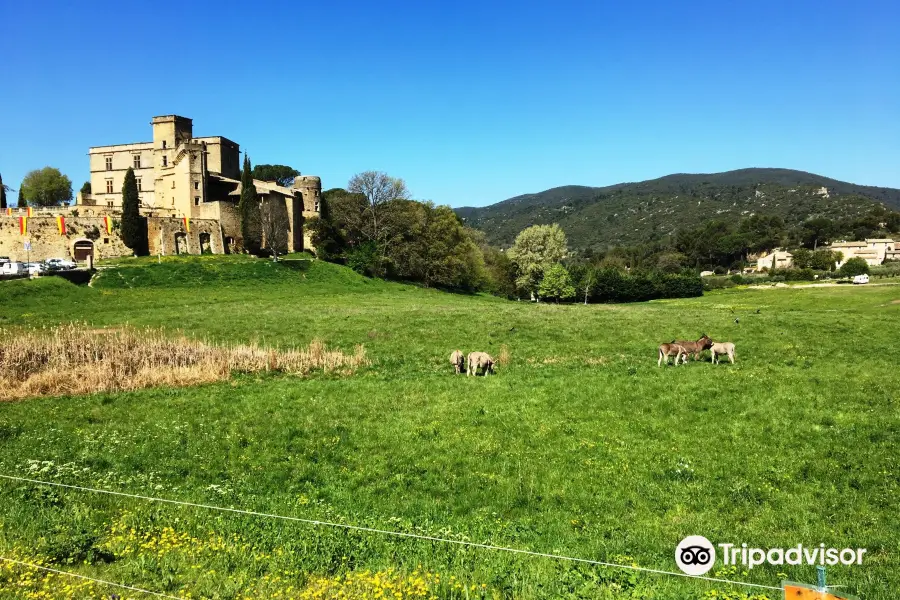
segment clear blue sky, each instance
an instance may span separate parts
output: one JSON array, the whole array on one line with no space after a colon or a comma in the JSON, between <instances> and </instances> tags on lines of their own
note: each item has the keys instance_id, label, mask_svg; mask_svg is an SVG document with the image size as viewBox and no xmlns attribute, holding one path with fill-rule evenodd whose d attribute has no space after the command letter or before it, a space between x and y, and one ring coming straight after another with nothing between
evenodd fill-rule
<instances>
[{"instance_id":1,"label":"clear blue sky","mask_svg":"<svg viewBox=\"0 0 900 600\"><path fill-rule=\"evenodd\" d=\"M344 186L354 172L377 169L405 178L415 197L453 206L488 204L520 194L568 184L601 185L652 178L675 172L712 172L754 166L795 168L861 184L900 187L900 3L895 1L613 2L340 2L23 2L0 0L0 174L15 189L27 171L52 164L71 177L75 191L88 177L88 146L150 140L150 117L174 113L193 118L195 135L223 135L238 142L255 163L283 163L322 177L324 188Z\"/></svg>"}]
</instances>

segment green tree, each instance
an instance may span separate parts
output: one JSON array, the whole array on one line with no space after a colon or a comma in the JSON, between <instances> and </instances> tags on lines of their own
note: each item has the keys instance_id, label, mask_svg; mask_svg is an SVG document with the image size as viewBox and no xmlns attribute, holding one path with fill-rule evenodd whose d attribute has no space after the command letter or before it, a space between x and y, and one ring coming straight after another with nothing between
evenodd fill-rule
<instances>
[{"instance_id":1,"label":"green tree","mask_svg":"<svg viewBox=\"0 0 900 600\"><path fill-rule=\"evenodd\" d=\"M566 235L558 224L550 225L537 225L527 228L519 233L512 248L508 252L509 259L516 265L517 271L516 283L517 287L527 293L534 295L538 292L539 285L546 269L564 260L568 255Z\"/></svg>"},{"instance_id":2,"label":"green tree","mask_svg":"<svg viewBox=\"0 0 900 600\"><path fill-rule=\"evenodd\" d=\"M4 185L2 181L2 175L0 175L0 208L4 209L7 208L7 200L6 193L7 195L8 186Z\"/></svg>"},{"instance_id":3,"label":"green tree","mask_svg":"<svg viewBox=\"0 0 900 600\"><path fill-rule=\"evenodd\" d=\"M255 185L254 185L249 157L245 153L241 181L241 194L239 204L239 209L241 216L241 228L244 250L252 254L257 254L261 251L262 237L262 225L260 205Z\"/></svg>"},{"instance_id":4,"label":"green tree","mask_svg":"<svg viewBox=\"0 0 900 600\"><path fill-rule=\"evenodd\" d=\"M681 252L665 252L660 254L656 258L656 264L655 266L658 271L672 274L679 273L684 269L687 259Z\"/></svg>"},{"instance_id":5,"label":"green tree","mask_svg":"<svg viewBox=\"0 0 900 600\"><path fill-rule=\"evenodd\" d=\"M342 217L347 213L361 215L365 202L363 198L348 198L349 194L345 189L335 188L324 192L320 199L319 214L310 218L306 225L310 232L311 241L317 257L325 261L341 263L346 260L346 253L350 245L350 232L342 227ZM348 211L346 206L348 202L357 205L353 210Z\"/></svg>"},{"instance_id":6,"label":"green tree","mask_svg":"<svg viewBox=\"0 0 900 600\"><path fill-rule=\"evenodd\" d=\"M801 269L810 268L811 266L813 254L811 250L804 248L798 248L792 252L792 260L794 267Z\"/></svg>"},{"instance_id":7,"label":"green tree","mask_svg":"<svg viewBox=\"0 0 900 600\"><path fill-rule=\"evenodd\" d=\"M397 205L392 205L392 201L409 199L410 195L405 183L402 179L390 177L385 172L367 171L353 176L350 180L347 188L350 193L363 195L367 202L364 217L365 226L362 230L364 235L379 246L383 246L387 237L391 236L393 232L385 232L386 222L390 217L387 213Z\"/></svg>"},{"instance_id":8,"label":"green tree","mask_svg":"<svg viewBox=\"0 0 900 600\"><path fill-rule=\"evenodd\" d=\"M541 297L552 299L556 301L570 299L574 297L576 293L575 287L572 283L569 273L562 264L555 264L546 269L538 290Z\"/></svg>"},{"instance_id":9,"label":"green tree","mask_svg":"<svg viewBox=\"0 0 900 600\"><path fill-rule=\"evenodd\" d=\"M839 271L840 275L844 277L854 277L858 275L869 274L869 266L863 258L855 257L847 260L841 267Z\"/></svg>"},{"instance_id":10,"label":"green tree","mask_svg":"<svg viewBox=\"0 0 900 600\"><path fill-rule=\"evenodd\" d=\"M148 254L148 240L147 219L140 214L137 182L132 168L128 168L125 174L122 191L122 210L121 233L123 243L137 255L142 256Z\"/></svg>"},{"instance_id":11,"label":"green tree","mask_svg":"<svg viewBox=\"0 0 900 600\"><path fill-rule=\"evenodd\" d=\"M90 194L92 193L92 189L91 182L86 180L80 189L80 191L83 195L86 194Z\"/></svg>"},{"instance_id":12,"label":"green tree","mask_svg":"<svg viewBox=\"0 0 900 600\"><path fill-rule=\"evenodd\" d=\"M20 187L18 192L17 203L17 207L25 207L27 206L27 202L24 196L24 194L22 188Z\"/></svg>"},{"instance_id":13,"label":"green tree","mask_svg":"<svg viewBox=\"0 0 900 600\"><path fill-rule=\"evenodd\" d=\"M251 173L253 179L264 181L274 181L279 185L285 187L291 187L295 177L301 175L300 171L285 165L277 165L261 164L254 166Z\"/></svg>"},{"instance_id":14,"label":"green tree","mask_svg":"<svg viewBox=\"0 0 900 600\"><path fill-rule=\"evenodd\" d=\"M819 244L830 240L836 230L835 225L830 219L823 217L818 217L805 221L800 228L801 241L805 247L815 250Z\"/></svg>"},{"instance_id":15,"label":"green tree","mask_svg":"<svg viewBox=\"0 0 900 600\"><path fill-rule=\"evenodd\" d=\"M23 180L20 191L28 205L37 206L56 206L64 204L73 199L71 180L56 168L50 167L45 168L29 172Z\"/></svg>"},{"instance_id":16,"label":"green tree","mask_svg":"<svg viewBox=\"0 0 900 600\"><path fill-rule=\"evenodd\" d=\"M835 264L838 259L835 252L830 250L817 250L816 252L812 253L809 266L813 269L824 271L835 271Z\"/></svg>"}]
</instances>

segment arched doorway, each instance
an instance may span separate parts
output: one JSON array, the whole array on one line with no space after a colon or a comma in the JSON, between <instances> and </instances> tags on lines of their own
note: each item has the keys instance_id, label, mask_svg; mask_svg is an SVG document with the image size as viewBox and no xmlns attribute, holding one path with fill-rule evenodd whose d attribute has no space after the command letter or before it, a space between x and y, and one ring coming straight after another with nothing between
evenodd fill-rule
<instances>
[{"instance_id":1,"label":"arched doorway","mask_svg":"<svg viewBox=\"0 0 900 600\"><path fill-rule=\"evenodd\" d=\"M175 253L180 255L188 253L188 247L186 233L180 232L175 234Z\"/></svg>"},{"instance_id":2,"label":"arched doorway","mask_svg":"<svg viewBox=\"0 0 900 600\"><path fill-rule=\"evenodd\" d=\"M211 241L210 234L206 232L200 232L199 237L200 250L201 254L212 254L213 250L211 245Z\"/></svg>"},{"instance_id":3,"label":"arched doorway","mask_svg":"<svg viewBox=\"0 0 900 600\"><path fill-rule=\"evenodd\" d=\"M92 262L94 255L94 243L92 240L85 238L81 238L74 241L72 254L75 261L78 262Z\"/></svg>"}]
</instances>

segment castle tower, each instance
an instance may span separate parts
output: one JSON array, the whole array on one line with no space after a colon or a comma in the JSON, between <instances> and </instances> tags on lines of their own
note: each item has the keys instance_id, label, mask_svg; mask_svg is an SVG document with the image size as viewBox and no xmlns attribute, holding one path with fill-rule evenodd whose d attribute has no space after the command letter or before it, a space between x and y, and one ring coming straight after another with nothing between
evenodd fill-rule
<instances>
[{"instance_id":1,"label":"castle tower","mask_svg":"<svg viewBox=\"0 0 900 600\"><path fill-rule=\"evenodd\" d=\"M289 217L291 229L291 250L297 252L305 249L312 250L311 240L307 228L303 227L303 222L308 218L319 215L320 211L321 189L321 179L316 176L301 176L294 177L293 190L293 202L289 204Z\"/></svg>"}]
</instances>

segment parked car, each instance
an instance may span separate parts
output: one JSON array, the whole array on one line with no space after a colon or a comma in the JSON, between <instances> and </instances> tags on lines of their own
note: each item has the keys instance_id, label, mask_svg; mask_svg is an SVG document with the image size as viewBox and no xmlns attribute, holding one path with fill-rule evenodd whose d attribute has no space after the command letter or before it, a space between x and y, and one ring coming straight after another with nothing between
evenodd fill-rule
<instances>
[{"instance_id":1,"label":"parked car","mask_svg":"<svg viewBox=\"0 0 900 600\"><path fill-rule=\"evenodd\" d=\"M47 270L46 266L42 263L38 262L32 262L30 263L24 263L23 266L26 273L31 276L40 275L46 272Z\"/></svg>"},{"instance_id":2,"label":"parked car","mask_svg":"<svg viewBox=\"0 0 900 600\"><path fill-rule=\"evenodd\" d=\"M8 276L13 275L19 275L24 274L25 270L22 263L9 261L4 263L0 264L0 275L4 275Z\"/></svg>"},{"instance_id":3,"label":"parked car","mask_svg":"<svg viewBox=\"0 0 900 600\"><path fill-rule=\"evenodd\" d=\"M77 266L75 262L64 258L51 258L44 261L44 263L48 270L54 271L75 269Z\"/></svg>"},{"instance_id":4,"label":"parked car","mask_svg":"<svg viewBox=\"0 0 900 600\"><path fill-rule=\"evenodd\" d=\"M0 256L0 265L10 262L10 258L7 256Z\"/></svg>"},{"instance_id":5,"label":"parked car","mask_svg":"<svg viewBox=\"0 0 900 600\"><path fill-rule=\"evenodd\" d=\"M853 280L853 284L865 284L869 283L869 275L867 274L860 274L862 275L858 275L854 276Z\"/></svg>"}]
</instances>

